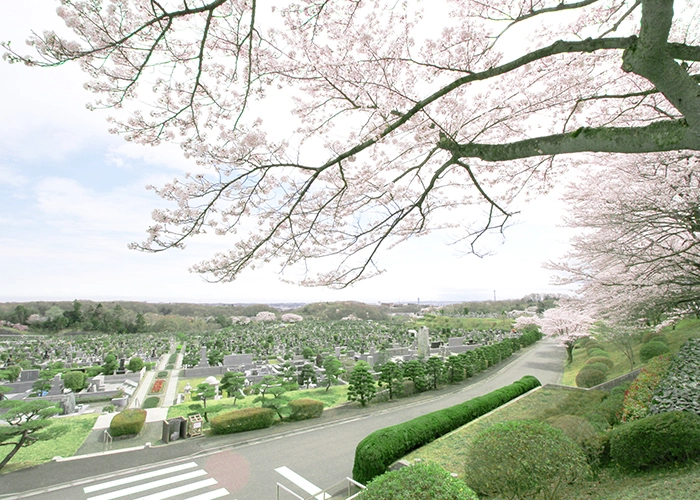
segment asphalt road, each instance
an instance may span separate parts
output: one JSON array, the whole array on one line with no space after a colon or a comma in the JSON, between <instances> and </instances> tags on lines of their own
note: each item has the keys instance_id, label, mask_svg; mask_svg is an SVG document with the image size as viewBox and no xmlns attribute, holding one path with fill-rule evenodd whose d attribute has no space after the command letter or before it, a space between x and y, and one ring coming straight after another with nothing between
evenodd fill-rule
<instances>
[{"instance_id":1,"label":"asphalt road","mask_svg":"<svg viewBox=\"0 0 700 500\"><path fill-rule=\"evenodd\" d=\"M328 411L319 420L284 424L270 429L216 438L196 438L147 449L46 464L0 476L0 499L32 498L53 500L80 499L110 500L114 498L154 500L165 498L207 500L217 498L244 500L276 499L278 482L304 499L315 486L326 488L351 476L355 448L358 442L375 430L406 421L429 412L450 406L487 393L511 383L525 375L535 375L543 384L560 383L565 359L564 349L546 339L518 353L507 361L458 386L449 386L440 391L430 391L419 396L362 408L355 405ZM291 493L282 490L279 499L295 499Z\"/></svg>"}]
</instances>

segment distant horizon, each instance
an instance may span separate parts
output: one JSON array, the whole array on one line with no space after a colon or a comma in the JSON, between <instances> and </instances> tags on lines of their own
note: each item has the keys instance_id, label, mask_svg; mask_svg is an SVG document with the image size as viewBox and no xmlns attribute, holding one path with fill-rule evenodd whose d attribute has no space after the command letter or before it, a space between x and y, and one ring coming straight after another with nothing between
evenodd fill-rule
<instances>
[{"instance_id":1,"label":"distant horizon","mask_svg":"<svg viewBox=\"0 0 700 500\"><path fill-rule=\"evenodd\" d=\"M59 302L72 303L73 301L84 302L110 303L129 302L152 304L192 304L214 306L236 306L259 305L277 306L280 305L296 305L300 306L317 303L356 302L371 305L393 304L412 305L446 305L463 303L468 302L492 302L520 300L529 295L535 294L550 295L564 295L547 292L533 292L518 297L514 297L479 300L480 299L446 300L428 300L406 301L371 301L352 299L320 300L306 301L264 301L242 302L211 302L183 301L179 300L161 301L122 299L99 299L83 298L61 299L36 299L4 301L0 303L5 305L35 302L55 303Z\"/></svg>"}]
</instances>

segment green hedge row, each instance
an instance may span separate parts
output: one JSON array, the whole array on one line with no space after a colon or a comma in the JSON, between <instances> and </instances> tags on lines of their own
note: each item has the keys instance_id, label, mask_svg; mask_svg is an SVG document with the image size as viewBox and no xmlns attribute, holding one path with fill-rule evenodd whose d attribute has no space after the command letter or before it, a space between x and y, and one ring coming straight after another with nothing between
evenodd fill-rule
<instances>
[{"instance_id":1,"label":"green hedge row","mask_svg":"<svg viewBox=\"0 0 700 500\"><path fill-rule=\"evenodd\" d=\"M291 412L289 419L295 421L321 417L324 407L324 405L322 401L306 398L300 398L300 399L289 401L288 406L290 408Z\"/></svg>"},{"instance_id":2,"label":"green hedge row","mask_svg":"<svg viewBox=\"0 0 700 500\"><path fill-rule=\"evenodd\" d=\"M653 415L621 425L613 429L610 435L610 450L611 458L626 470L635 470L644 469L676 462L684 462L700 458L700 416L689 412L672 411Z\"/></svg>"},{"instance_id":3,"label":"green hedge row","mask_svg":"<svg viewBox=\"0 0 700 500\"><path fill-rule=\"evenodd\" d=\"M247 408L226 413L213 417L210 422L211 430L212 434L227 434L252 430L270 427L274 423L275 411L269 408L253 407L255 408Z\"/></svg>"},{"instance_id":4,"label":"green hedge row","mask_svg":"<svg viewBox=\"0 0 700 500\"><path fill-rule=\"evenodd\" d=\"M110 424L110 433L112 437L131 435L137 435L141 432L146 420L147 412L142 409L125 409L113 417Z\"/></svg>"},{"instance_id":5,"label":"green hedge row","mask_svg":"<svg viewBox=\"0 0 700 500\"><path fill-rule=\"evenodd\" d=\"M455 429L464 425L515 398L541 385L535 376L526 376L518 381L483 396L477 397L454 406L418 417L407 422L375 431L360 442L356 448L353 471L353 478L357 481L366 484L375 477L384 473L390 465L412 451Z\"/></svg>"}]
</instances>

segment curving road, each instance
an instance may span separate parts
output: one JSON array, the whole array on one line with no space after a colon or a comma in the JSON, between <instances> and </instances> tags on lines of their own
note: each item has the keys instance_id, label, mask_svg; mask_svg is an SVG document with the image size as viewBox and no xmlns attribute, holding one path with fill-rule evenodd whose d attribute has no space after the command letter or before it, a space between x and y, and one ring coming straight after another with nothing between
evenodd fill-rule
<instances>
[{"instance_id":1,"label":"curving road","mask_svg":"<svg viewBox=\"0 0 700 500\"><path fill-rule=\"evenodd\" d=\"M305 499L314 486L325 488L342 481L351 474L355 448L358 442L375 430L400 423L426 413L459 403L509 384L525 375L534 375L544 384L561 382L566 352L550 339L545 339L521 351L507 361L458 386L449 386L440 391L431 391L415 397L363 408L353 405L327 411L319 420L284 424L274 428L218 438L192 439L153 448L46 464L0 476L0 499L38 498L51 500L82 499L109 500L116 498L157 500L163 498L207 500L217 498L244 500L275 499L278 482ZM283 491L279 499L295 499L291 493Z\"/></svg>"}]
</instances>

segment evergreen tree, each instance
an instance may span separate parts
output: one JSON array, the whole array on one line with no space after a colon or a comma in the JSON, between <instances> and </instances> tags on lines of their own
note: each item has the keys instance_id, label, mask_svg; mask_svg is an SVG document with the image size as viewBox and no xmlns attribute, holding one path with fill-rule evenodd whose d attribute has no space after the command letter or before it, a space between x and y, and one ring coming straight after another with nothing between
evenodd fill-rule
<instances>
[{"instance_id":1,"label":"evergreen tree","mask_svg":"<svg viewBox=\"0 0 700 500\"><path fill-rule=\"evenodd\" d=\"M403 373L401 367L391 360L382 365L380 370L379 385L388 387L389 393L389 400L393 399L394 393L401 390L403 382Z\"/></svg>"},{"instance_id":2,"label":"evergreen tree","mask_svg":"<svg viewBox=\"0 0 700 500\"><path fill-rule=\"evenodd\" d=\"M373 398L376 393L376 388L374 380L370 372L370 365L363 361L358 361L352 371L350 375L348 390L348 400L353 401L359 401L364 408Z\"/></svg>"}]
</instances>

